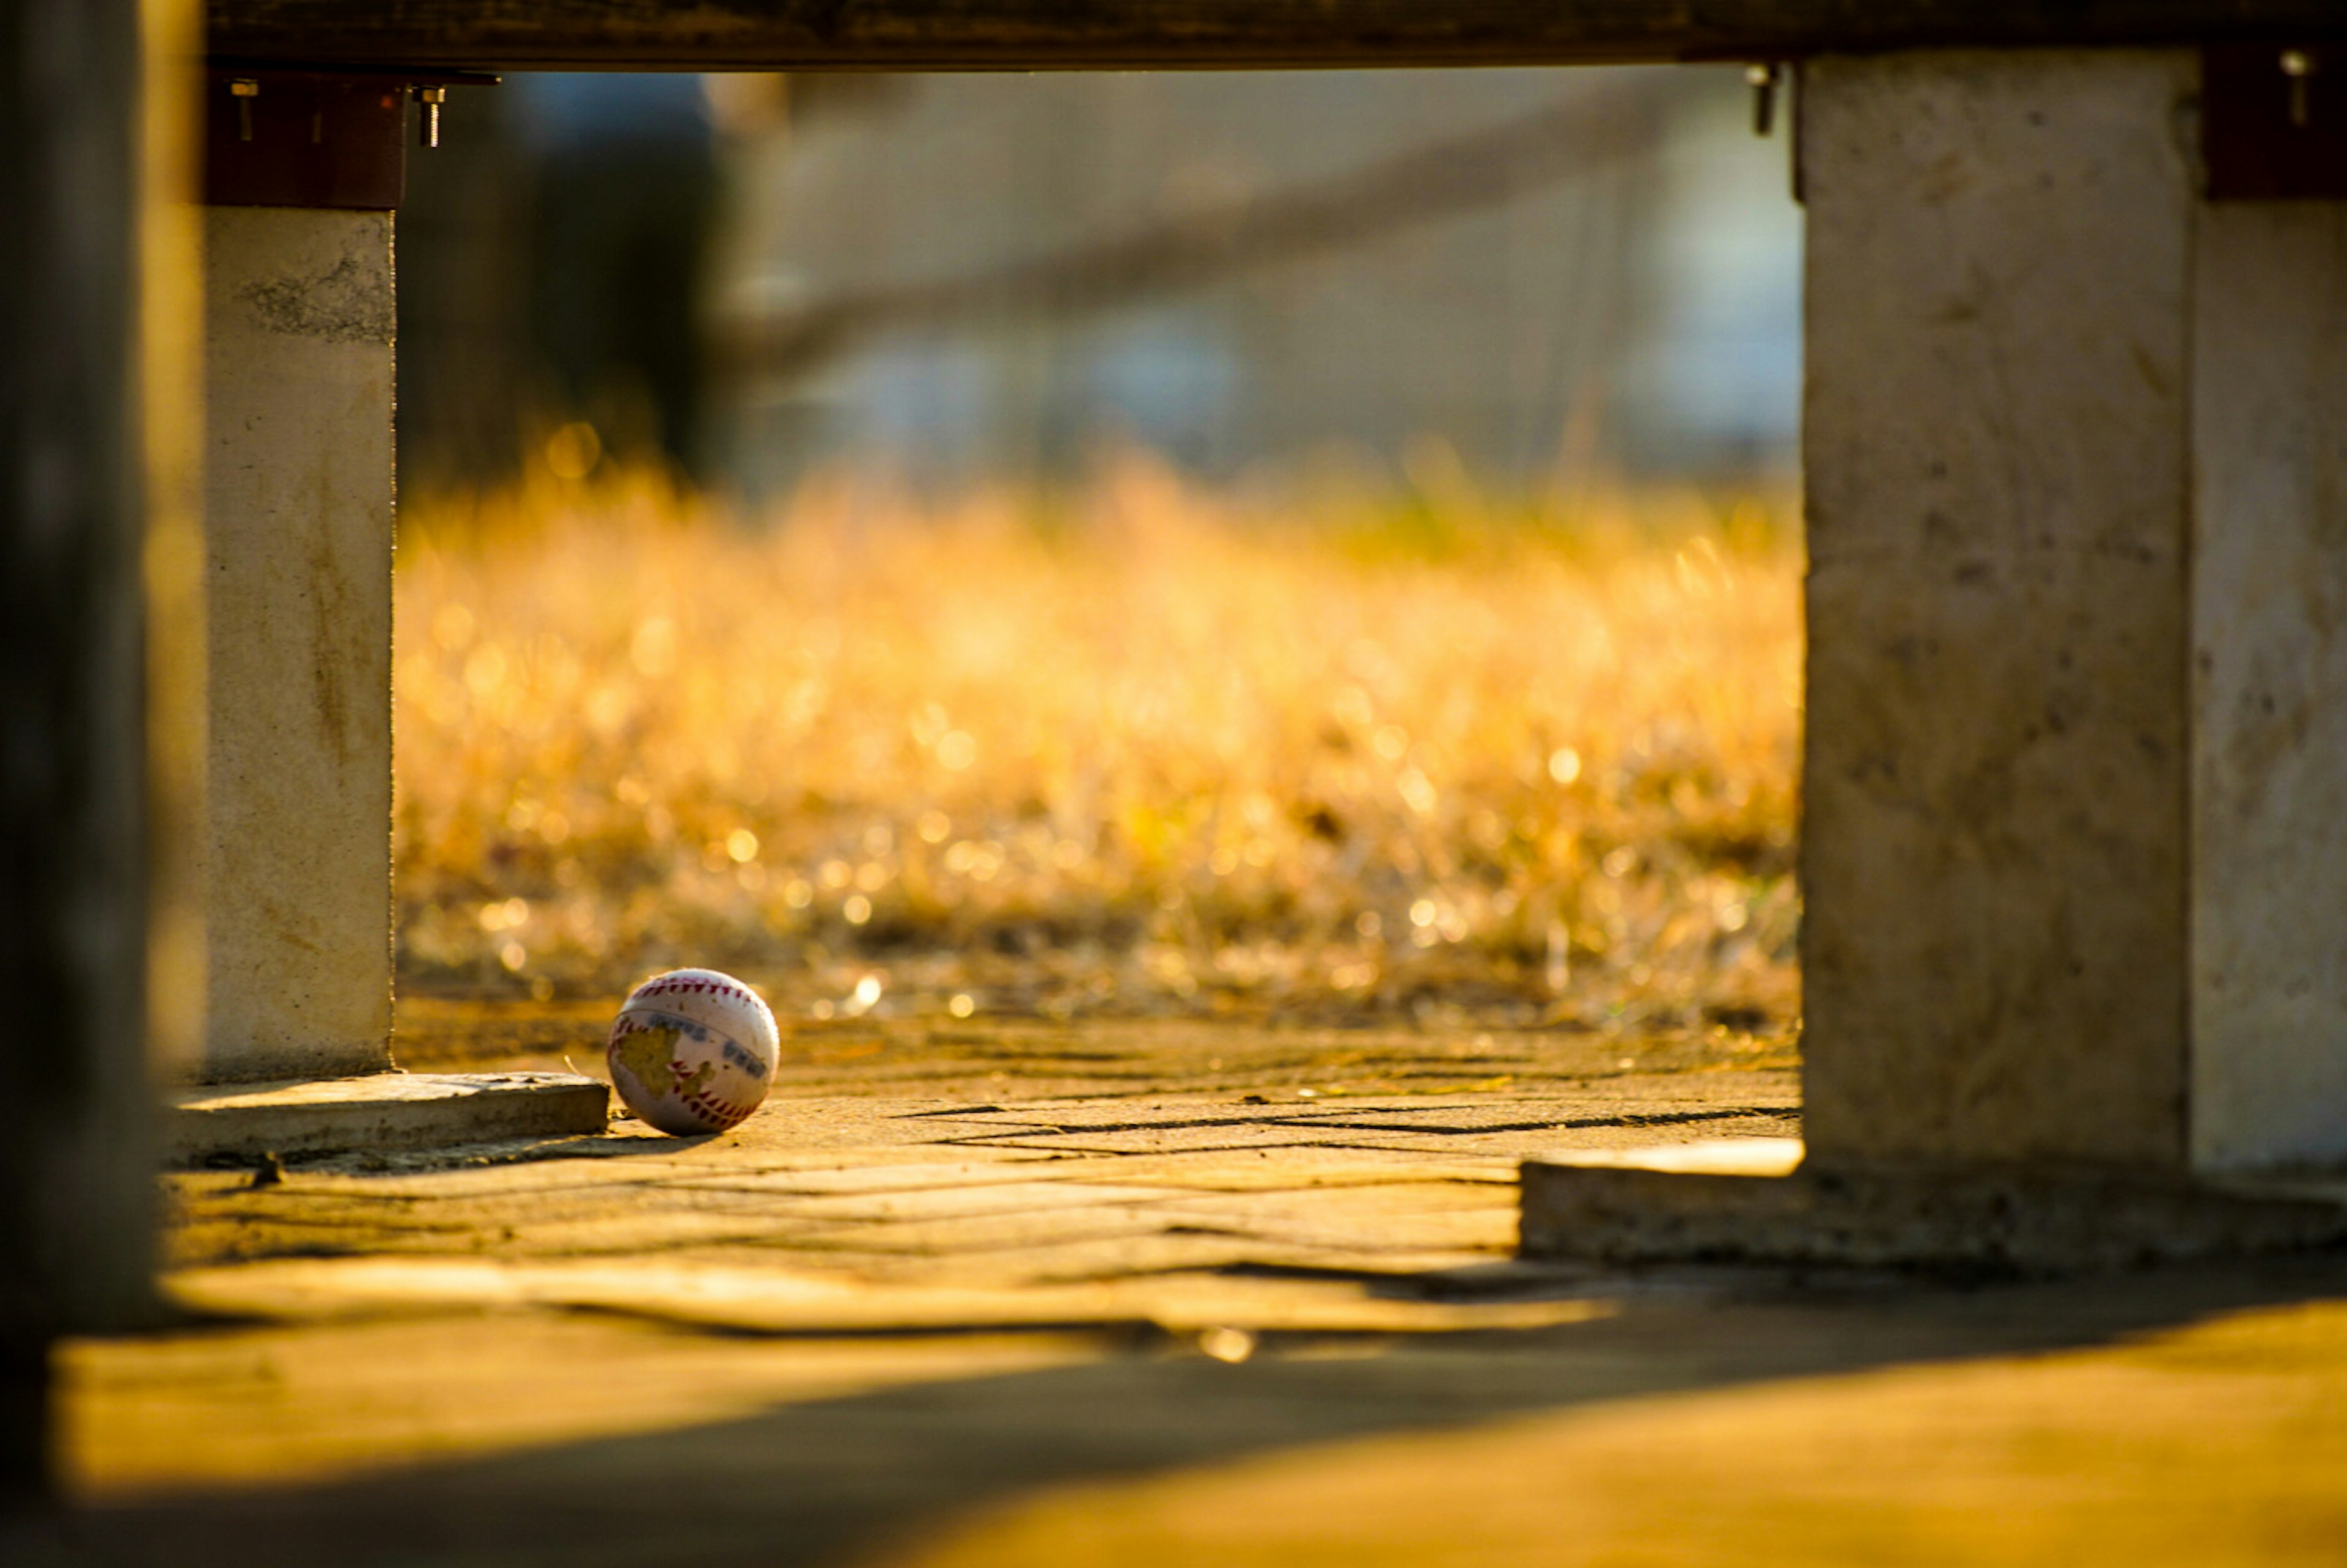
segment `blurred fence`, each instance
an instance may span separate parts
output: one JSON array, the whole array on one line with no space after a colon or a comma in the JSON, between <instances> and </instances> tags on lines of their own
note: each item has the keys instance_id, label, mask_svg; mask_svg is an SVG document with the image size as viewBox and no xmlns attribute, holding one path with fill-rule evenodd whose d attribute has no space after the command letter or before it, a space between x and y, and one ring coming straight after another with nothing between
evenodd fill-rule
<instances>
[{"instance_id":1,"label":"blurred fence","mask_svg":"<svg viewBox=\"0 0 2347 1568\"><path fill-rule=\"evenodd\" d=\"M454 105L448 150L420 161L402 225L402 428L407 477L424 487L497 477L563 422L587 421L600 450L655 450L733 487L772 492L839 460L949 484L1068 477L1112 444L1140 443L1204 476L1331 462L1388 475L1433 460L1521 488L1587 468L1747 470L1788 462L1798 394L1798 230L1780 143L1753 141L1733 72L1473 72L712 78L713 112L693 118L691 78L520 78Z\"/></svg>"}]
</instances>

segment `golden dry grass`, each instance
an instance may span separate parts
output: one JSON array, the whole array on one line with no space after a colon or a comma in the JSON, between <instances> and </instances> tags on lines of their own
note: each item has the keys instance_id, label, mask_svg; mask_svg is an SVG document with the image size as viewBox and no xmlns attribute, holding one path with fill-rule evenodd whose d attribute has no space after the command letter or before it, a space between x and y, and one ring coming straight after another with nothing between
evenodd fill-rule
<instances>
[{"instance_id":1,"label":"golden dry grass","mask_svg":"<svg viewBox=\"0 0 2347 1568\"><path fill-rule=\"evenodd\" d=\"M653 968L696 962L740 971L795 1016L1144 1013L1787 1030L1798 1010L1791 855L1799 723L1798 549L1764 505L1649 495L1542 517L1476 501L1256 505L1193 489L1138 460L1055 506L997 496L928 507L846 481L815 485L756 528L728 520L641 473L583 488L541 477L508 496L419 503L404 524L399 574L397 828L402 979L412 990L611 996Z\"/></svg>"}]
</instances>

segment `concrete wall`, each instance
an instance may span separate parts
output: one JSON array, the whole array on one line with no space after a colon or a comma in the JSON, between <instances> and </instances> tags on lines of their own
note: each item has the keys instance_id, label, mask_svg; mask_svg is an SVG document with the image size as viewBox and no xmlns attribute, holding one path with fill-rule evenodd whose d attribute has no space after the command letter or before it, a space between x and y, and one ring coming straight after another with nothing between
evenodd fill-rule
<instances>
[{"instance_id":1,"label":"concrete wall","mask_svg":"<svg viewBox=\"0 0 2347 1568\"><path fill-rule=\"evenodd\" d=\"M1815 62L1803 68L1801 150L1808 210L1806 450L1811 560L1804 835L1807 1137L1817 1160L2066 1158L2173 1169L2186 1161L2187 534L2190 169L2175 126L2197 76L2189 53L1937 53Z\"/></svg>"},{"instance_id":2,"label":"concrete wall","mask_svg":"<svg viewBox=\"0 0 2347 1568\"><path fill-rule=\"evenodd\" d=\"M207 209L207 498L210 716L209 768L210 1030L201 1076L214 1081L328 1076L387 1069L392 981L390 879L394 312L390 213L222 207Z\"/></svg>"},{"instance_id":3,"label":"concrete wall","mask_svg":"<svg viewBox=\"0 0 2347 1568\"><path fill-rule=\"evenodd\" d=\"M2192 1153L2196 1165L2227 1167L2347 1157L2347 203L2302 201L2206 206L2196 226L2193 366L2195 517L2193 605Z\"/></svg>"}]
</instances>

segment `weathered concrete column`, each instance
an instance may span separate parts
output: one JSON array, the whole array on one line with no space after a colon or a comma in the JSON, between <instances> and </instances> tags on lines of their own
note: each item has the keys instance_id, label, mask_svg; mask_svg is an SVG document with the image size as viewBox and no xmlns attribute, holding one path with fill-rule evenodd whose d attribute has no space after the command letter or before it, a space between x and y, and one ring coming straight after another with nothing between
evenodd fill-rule
<instances>
[{"instance_id":1,"label":"weathered concrete column","mask_svg":"<svg viewBox=\"0 0 2347 1568\"><path fill-rule=\"evenodd\" d=\"M2195 160L2200 57L2192 52L1932 53L1812 62L1804 74L1803 161L1809 211L1809 679L1805 829L1808 1148L1817 1163L2074 1161L2155 1172L2251 1168L2347 1156L2347 207L2336 201L2206 202Z\"/></svg>"},{"instance_id":2,"label":"weathered concrete column","mask_svg":"<svg viewBox=\"0 0 2347 1568\"><path fill-rule=\"evenodd\" d=\"M1801 149L1808 217L1806 463L1810 557L1804 844L1807 1141L1813 1162L2065 1160L2179 1171L2188 1157L2188 590L2191 170L2178 118L2197 82L2188 52L1925 53L1812 61L1802 75Z\"/></svg>"},{"instance_id":3,"label":"weathered concrete column","mask_svg":"<svg viewBox=\"0 0 2347 1568\"><path fill-rule=\"evenodd\" d=\"M2298 200L2209 204L2198 215L2194 253L2192 699L2191 1155L2197 1167L2224 1169L2347 1159L2347 201Z\"/></svg>"},{"instance_id":4,"label":"weathered concrete column","mask_svg":"<svg viewBox=\"0 0 2347 1568\"><path fill-rule=\"evenodd\" d=\"M394 347L392 213L383 210L215 205L206 210L208 606L210 623L210 1029L200 1076L212 1081L333 1077L388 1070L392 998L390 856Z\"/></svg>"},{"instance_id":5,"label":"weathered concrete column","mask_svg":"<svg viewBox=\"0 0 2347 1568\"><path fill-rule=\"evenodd\" d=\"M394 77L292 71L244 76L215 67L205 85L208 694L207 843L210 1022L196 1086L181 1086L161 1143L171 1160L284 1156L599 1132L606 1123L606 1086L572 1074L423 1075L390 1071L394 963L391 876L395 309L392 215L403 195L407 109L411 84Z\"/></svg>"}]
</instances>

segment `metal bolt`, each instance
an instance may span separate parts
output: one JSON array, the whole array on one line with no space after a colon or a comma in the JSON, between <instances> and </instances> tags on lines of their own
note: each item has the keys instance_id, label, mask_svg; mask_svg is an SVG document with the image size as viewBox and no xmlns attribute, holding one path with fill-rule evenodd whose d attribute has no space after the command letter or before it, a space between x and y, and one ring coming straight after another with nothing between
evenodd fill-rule
<instances>
[{"instance_id":1,"label":"metal bolt","mask_svg":"<svg viewBox=\"0 0 2347 1568\"><path fill-rule=\"evenodd\" d=\"M1777 87L1781 77L1781 67L1775 63L1753 63L1746 67L1745 78L1753 94L1753 130L1756 137L1768 138L1772 131Z\"/></svg>"},{"instance_id":2,"label":"metal bolt","mask_svg":"<svg viewBox=\"0 0 2347 1568\"><path fill-rule=\"evenodd\" d=\"M415 96L423 108L421 133L422 145L428 149L436 149L439 146L440 111L446 99L446 89L443 87L422 87L415 89Z\"/></svg>"},{"instance_id":3,"label":"metal bolt","mask_svg":"<svg viewBox=\"0 0 2347 1568\"><path fill-rule=\"evenodd\" d=\"M250 78L236 78L229 83L230 91L237 104L239 140L251 143L254 135L251 101L260 94L260 82Z\"/></svg>"},{"instance_id":4,"label":"metal bolt","mask_svg":"<svg viewBox=\"0 0 2347 1568\"><path fill-rule=\"evenodd\" d=\"M2311 117L2310 96L2311 81L2319 67L2319 59L2312 51L2291 48L2281 51L2279 61L2280 67L2288 83L2290 122L2294 128L2303 129L2309 125Z\"/></svg>"}]
</instances>

